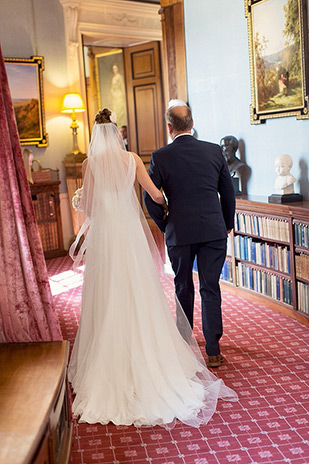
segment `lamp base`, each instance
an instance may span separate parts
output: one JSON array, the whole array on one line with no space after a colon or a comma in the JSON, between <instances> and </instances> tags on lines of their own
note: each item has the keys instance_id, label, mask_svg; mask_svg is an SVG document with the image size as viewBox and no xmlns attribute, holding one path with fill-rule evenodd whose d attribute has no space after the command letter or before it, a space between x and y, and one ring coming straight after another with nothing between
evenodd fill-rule
<instances>
[{"instance_id":1,"label":"lamp base","mask_svg":"<svg viewBox=\"0 0 309 464\"><path fill-rule=\"evenodd\" d=\"M71 155L77 156L80 155L86 155L79 150L80 149L75 149L75 150L73 149L70 154Z\"/></svg>"}]
</instances>

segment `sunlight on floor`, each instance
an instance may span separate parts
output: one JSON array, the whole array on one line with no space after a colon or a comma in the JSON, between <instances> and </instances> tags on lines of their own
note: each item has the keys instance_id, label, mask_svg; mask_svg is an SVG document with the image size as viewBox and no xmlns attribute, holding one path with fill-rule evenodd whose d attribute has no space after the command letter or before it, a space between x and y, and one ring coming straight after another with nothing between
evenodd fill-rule
<instances>
[{"instance_id":1,"label":"sunlight on floor","mask_svg":"<svg viewBox=\"0 0 309 464\"><path fill-rule=\"evenodd\" d=\"M61 273L50 276L49 281L51 289L52 295L57 295L61 293L66 292L71 289L81 286L83 281L83 274L84 266L81 266L77 269L82 272L75 272L72 270L68 270Z\"/></svg>"}]
</instances>

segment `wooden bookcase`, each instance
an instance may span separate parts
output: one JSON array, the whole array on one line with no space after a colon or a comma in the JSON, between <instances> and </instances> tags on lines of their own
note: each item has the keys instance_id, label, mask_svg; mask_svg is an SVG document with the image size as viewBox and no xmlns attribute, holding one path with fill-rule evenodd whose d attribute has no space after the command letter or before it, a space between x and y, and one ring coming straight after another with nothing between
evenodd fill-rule
<instances>
[{"instance_id":1,"label":"wooden bookcase","mask_svg":"<svg viewBox=\"0 0 309 464\"><path fill-rule=\"evenodd\" d=\"M230 283L235 286L265 297L277 303L302 315L309 317L309 201L291 203L287 204L269 204L266 197L243 196L236 198L235 227L229 238L228 255L222 271L221 280Z\"/></svg>"},{"instance_id":2,"label":"wooden bookcase","mask_svg":"<svg viewBox=\"0 0 309 464\"><path fill-rule=\"evenodd\" d=\"M64 250L62 224L60 209L59 186L61 181L53 181L55 182L37 183L31 184L30 187L33 205L36 219L42 243L45 258L52 258L66 255L68 253Z\"/></svg>"}]
</instances>

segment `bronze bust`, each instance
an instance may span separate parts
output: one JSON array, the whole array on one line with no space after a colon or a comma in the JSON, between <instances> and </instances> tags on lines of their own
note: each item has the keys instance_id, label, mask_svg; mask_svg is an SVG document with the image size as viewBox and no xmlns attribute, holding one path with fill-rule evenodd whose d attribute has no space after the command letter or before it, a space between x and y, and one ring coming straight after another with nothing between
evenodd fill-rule
<instances>
[{"instance_id":1,"label":"bronze bust","mask_svg":"<svg viewBox=\"0 0 309 464\"><path fill-rule=\"evenodd\" d=\"M227 135L220 140L220 144L222 151L223 154L227 162L229 170L231 176L234 177L237 170L242 167L246 163L243 163L240 159L236 157L235 153L237 152L238 146L238 142L237 138L231 135Z\"/></svg>"}]
</instances>

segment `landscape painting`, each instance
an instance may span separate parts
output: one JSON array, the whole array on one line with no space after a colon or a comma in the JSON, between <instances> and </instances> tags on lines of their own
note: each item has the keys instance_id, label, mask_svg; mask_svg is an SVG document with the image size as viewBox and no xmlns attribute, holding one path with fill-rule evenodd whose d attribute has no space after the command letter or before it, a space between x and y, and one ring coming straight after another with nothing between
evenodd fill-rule
<instances>
[{"instance_id":1,"label":"landscape painting","mask_svg":"<svg viewBox=\"0 0 309 464\"><path fill-rule=\"evenodd\" d=\"M44 104L43 98L42 81L43 57L35 57L30 59L21 59L5 58L5 64L17 125L21 145L28 145L47 146L47 135L45 131Z\"/></svg>"},{"instance_id":2,"label":"landscape painting","mask_svg":"<svg viewBox=\"0 0 309 464\"><path fill-rule=\"evenodd\" d=\"M307 97L307 88L306 65L304 57L307 49L307 42L304 32L306 25L305 9L303 0L260 0L252 1L249 6L246 0L249 25L249 41L251 56L251 84L253 88L252 115L256 122L260 122L267 118L294 115L308 118Z\"/></svg>"}]
</instances>

